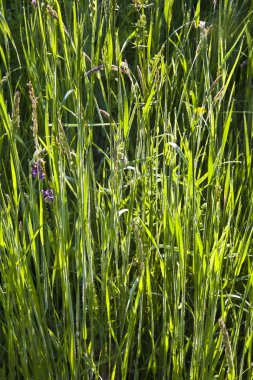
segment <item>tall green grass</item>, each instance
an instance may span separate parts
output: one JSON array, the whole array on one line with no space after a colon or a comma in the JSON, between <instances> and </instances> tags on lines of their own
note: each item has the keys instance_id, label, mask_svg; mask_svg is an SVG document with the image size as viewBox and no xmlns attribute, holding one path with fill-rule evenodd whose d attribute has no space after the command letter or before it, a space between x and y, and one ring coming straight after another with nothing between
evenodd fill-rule
<instances>
[{"instance_id":1,"label":"tall green grass","mask_svg":"<svg viewBox=\"0 0 253 380\"><path fill-rule=\"evenodd\" d=\"M42 1L21 2L0 0L0 180L0 321L0 379L252 379L253 320L252 315L253 255L252 140L252 40L253 2L246 0L202 2L126 0ZM45 175L44 181L31 175L35 164ZM52 203L42 193L49 189L55 194Z\"/></svg>"}]
</instances>

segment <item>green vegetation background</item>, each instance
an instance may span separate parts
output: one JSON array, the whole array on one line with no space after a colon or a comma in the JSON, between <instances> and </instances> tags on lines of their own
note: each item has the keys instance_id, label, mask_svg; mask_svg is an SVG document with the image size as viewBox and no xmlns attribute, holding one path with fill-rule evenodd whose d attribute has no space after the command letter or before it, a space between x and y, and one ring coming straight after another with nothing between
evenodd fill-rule
<instances>
[{"instance_id":1,"label":"green vegetation background","mask_svg":"<svg viewBox=\"0 0 253 380\"><path fill-rule=\"evenodd\" d=\"M20 1L0 0L0 353L0 379L252 379L253 317L253 280L252 115L253 109L252 64L253 0L184 1L176 0L128 0Z\"/></svg>"}]
</instances>

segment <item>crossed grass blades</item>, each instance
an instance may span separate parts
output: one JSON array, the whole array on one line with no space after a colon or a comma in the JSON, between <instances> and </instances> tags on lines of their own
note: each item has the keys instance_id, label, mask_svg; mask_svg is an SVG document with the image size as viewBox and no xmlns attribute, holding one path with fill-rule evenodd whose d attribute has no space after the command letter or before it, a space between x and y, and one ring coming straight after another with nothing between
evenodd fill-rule
<instances>
[{"instance_id":1,"label":"crossed grass blades","mask_svg":"<svg viewBox=\"0 0 253 380\"><path fill-rule=\"evenodd\" d=\"M14 1L0 0L0 256L0 379L252 379L252 298L252 64L252 2L247 0L221 1L119 1Z\"/></svg>"}]
</instances>

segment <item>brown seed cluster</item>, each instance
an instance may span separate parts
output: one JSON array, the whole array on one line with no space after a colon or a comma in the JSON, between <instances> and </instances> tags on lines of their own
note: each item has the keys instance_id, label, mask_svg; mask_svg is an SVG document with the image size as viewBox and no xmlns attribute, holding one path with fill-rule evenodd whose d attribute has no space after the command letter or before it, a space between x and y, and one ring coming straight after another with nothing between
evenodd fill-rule
<instances>
[{"instance_id":1,"label":"brown seed cluster","mask_svg":"<svg viewBox=\"0 0 253 380\"><path fill-rule=\"evenodd\" d=\"M31 81L29 81L29 83L27 85L29 90L29 94L32 106L32 127L35 144L35 147L37 150L38 146L38 126L37 113L37 109L38 101L36 96L35 95L33 86Z\"/></svg>"}]
</instances>

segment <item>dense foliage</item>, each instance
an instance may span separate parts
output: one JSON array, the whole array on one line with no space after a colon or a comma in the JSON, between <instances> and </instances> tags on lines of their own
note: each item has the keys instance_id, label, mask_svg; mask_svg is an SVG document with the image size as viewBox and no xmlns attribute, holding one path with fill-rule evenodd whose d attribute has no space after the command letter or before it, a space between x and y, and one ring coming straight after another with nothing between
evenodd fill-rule
<instances>
[{"instance_id":1,"label":"dense foliage","mask_svg":"<svg viewBox=\"0 0 253 380\"><path fill-rule=\"evenodd\" d=\"M0 0L0 328L0 379L7 379L221 379L253 379L253 243L253 179L252 175L253 113L252 61L253 0L186 1L180 0L75 0L71 1L49 0Z\"/></svg>"}]
</instances>

